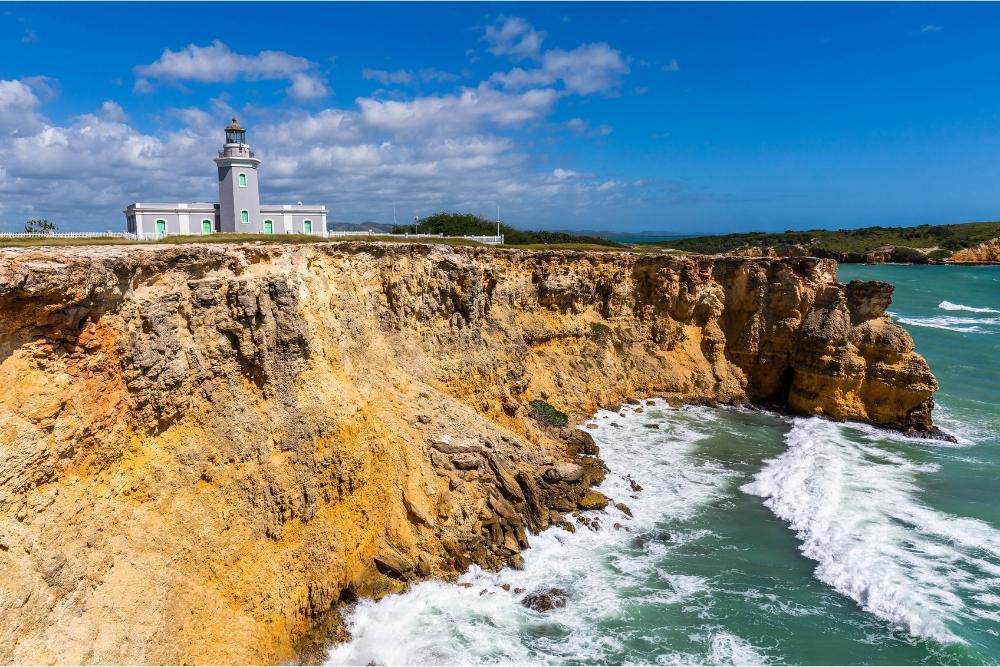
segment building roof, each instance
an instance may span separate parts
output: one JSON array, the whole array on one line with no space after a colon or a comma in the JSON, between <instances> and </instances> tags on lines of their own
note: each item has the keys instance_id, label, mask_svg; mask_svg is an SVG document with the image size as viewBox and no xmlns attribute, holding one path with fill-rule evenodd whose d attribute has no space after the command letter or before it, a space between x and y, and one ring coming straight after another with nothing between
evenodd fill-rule
<instances>
[{"instance_id":1,"label":"building roof","mask_svg":"<svg viewBox=\"0 0 1000 667\"><path fill-rule=\"evenodd\" d=\"M234 116L231 123L224 129L227 131L246 131L239 123Z\"/></svg>"}]
</instances>

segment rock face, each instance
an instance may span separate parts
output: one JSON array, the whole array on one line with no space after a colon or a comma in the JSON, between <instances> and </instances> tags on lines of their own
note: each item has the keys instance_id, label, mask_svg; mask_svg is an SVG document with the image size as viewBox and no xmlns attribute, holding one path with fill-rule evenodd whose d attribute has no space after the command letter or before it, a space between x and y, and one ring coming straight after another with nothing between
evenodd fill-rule
<instances>
[{"instance_id":1,"label":"rock face","mask_svg":"<svg viewBox=\"0 0 1000 667\"><path fill-rule=\"evenodd\" d=\"M415 577L452 577L473 562L492 568L518 563L530 535L578 508L602 506L608 499L588 492L604 473L590 436L537 422L528 401L542 397L577 424L600 406L617 406L627 397L657 394L684 401L770 404L838 419L858 419L906 430L928 430L935 380L907 334L884 315L892 287L879 283L837 284L834 261L811 258L670 257L616 253L532 252L419 245L343 244L167 246L0 250L0 571L0 662L138 663L261 663L322 659L309 651L335 632L338 601L399 590Z\"/></svg>"},{"instance_id":2,"label":"rock face","mask_svg":"<svg viewBox=\"0 0 1000 667\"><path fill-rule=\"evenodd\" d=\"M949 261L956 263L1000 263L1000 238L994 238L971 248L964 249L954 252Z\"/></svg>"}]
</instances>

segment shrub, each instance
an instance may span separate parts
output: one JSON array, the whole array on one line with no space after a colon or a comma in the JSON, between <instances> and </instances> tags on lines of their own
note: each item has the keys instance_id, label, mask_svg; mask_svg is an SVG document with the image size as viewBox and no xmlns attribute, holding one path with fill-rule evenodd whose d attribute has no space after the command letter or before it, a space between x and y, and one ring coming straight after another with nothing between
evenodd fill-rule
<instances>
[{"instance_id":1,"label":"shrub","mask_svg":"<svg viewBox=\"0 0 1000 667\"><path fill-rule=\"evenodd\" d=\"M546 401L541 399L535 399L530 401L532 417L541 424L553 427L566 427L568 424L568 415L556 408Z\"/></svg>"},{"instance_id":2,"label":"shrub","mask_svg":"<svg viewBox=\"0 0 1000 667\"><path fill-rule=\"evenodd\" d=\"M611 328L603 324L594 322L596 323L591 323L591 332L590 336L592 340L600 346L604 346L611 336L612 332Z\"/></svg>"}]
</instances>

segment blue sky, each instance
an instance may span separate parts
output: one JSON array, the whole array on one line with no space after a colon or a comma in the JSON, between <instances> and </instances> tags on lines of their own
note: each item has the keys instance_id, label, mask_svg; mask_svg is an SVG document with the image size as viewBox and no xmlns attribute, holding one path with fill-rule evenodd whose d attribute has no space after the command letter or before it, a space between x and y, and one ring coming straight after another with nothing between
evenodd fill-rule
<instances>
[{"instance_id":1,"label":"blue sky","mask_svg":"<svg viewBox=\"0 0 1000 667\"><path fill-rule=\"evenodd\" d=\"M520 227L693 232L936 223L1000 219L1000 5L918 3L842 4L442 3L0 4L0 229L18 229L28 217L48 217L65 229L119 229L124 205L133 201L215 201L217 195L212 157L233 114L248 127L248 140L262 159L261 195L267 203L326 203L335 221L391 221L394 203L400 220L441 210L468 210L492 216L499 202L505 221Z\"/></svg>"}]
</instances>

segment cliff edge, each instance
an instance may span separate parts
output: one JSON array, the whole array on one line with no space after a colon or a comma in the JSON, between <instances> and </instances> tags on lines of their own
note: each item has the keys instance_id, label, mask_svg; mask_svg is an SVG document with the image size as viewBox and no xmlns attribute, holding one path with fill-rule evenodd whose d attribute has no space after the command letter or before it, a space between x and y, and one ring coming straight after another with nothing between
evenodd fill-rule
<instances>
[{"instance_id":1,"label":"cliff edge","mask_svg":"<svg viewBox=\"0 0 1000 667\"><path fill-rule=\"evenodd\" d=\"M587 433L564 427L629 397L655 394L679 401L766 404L838 419L857 419L907 431L930 432L934 377L908 335L884 314L893 288L885 283L836 283L836 262L808 257L754 258L528 251L365 243L311 245L204 245L0 250L0 570L0 661L40 663L265 663L313 659L337 629L338 602L400 589L416 578L453 576L474 561L488 568L517 563L533 532L563 521L564 513L599 507L608 501L589 489L604 473Z\"/></svg>"}]
</instances>

